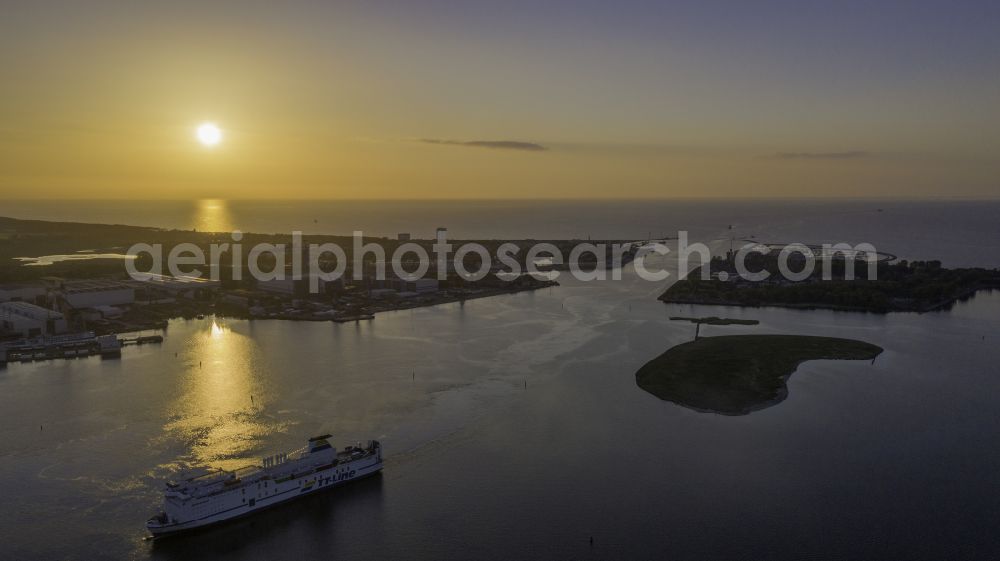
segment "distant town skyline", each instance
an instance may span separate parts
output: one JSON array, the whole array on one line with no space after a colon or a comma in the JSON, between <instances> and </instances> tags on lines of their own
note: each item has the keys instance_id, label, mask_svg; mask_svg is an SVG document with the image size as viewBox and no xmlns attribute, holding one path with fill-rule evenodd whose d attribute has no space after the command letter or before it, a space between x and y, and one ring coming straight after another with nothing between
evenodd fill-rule
<instances>
[{"instance_id":1,"label":"distant town skyline","mask_svg":"<svg viewBox=\"0 0 1000 561\"><path fill-rule=\"evenodd\" d=\"M734 2L467 2L285 3L177 2L167 5L61 2L8 6L0 23L0 198L407 198L436 198L995 197L1000 196L1000 5L984 1L951 2L919 0L872 3Z\"/></svg>"}]
</instances>

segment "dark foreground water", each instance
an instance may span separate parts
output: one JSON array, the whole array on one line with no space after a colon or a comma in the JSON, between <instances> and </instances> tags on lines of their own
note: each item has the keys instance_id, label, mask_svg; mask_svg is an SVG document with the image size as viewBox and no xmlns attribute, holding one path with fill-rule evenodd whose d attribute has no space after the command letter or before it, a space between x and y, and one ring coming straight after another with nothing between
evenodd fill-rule
<instances>
[{"instance_id":1,"label":"dark foreground water","mask_svg":"<svg viewBox=\"0 0 1000 561\"><path fill-rule=\"evenodd\" d=\"M1000 451L1000 292L983 293L942 313L882 315L837 312L671 306L654 301L663 288L627 274L620 282L582 283L563 276L561 286L534 292L380 315L372 322L348 324L205 320L171 322L164 345L127 349L120 360L87 359L11 365L0 372L0 474L6 505L0 512L0 559L253 559L937 559L994 559L1000 551ZM760 326L707 327L702 334L793 333L840 336L868 340L887 349L874 363L817 361L804 364L790 380L787 401L741 418L694 412L657 399L635 386L634 373L646 360L693 336L693 325L668 321L669 314L759 318ZM373 437L382 439L388 456L384 475L202 533L154 542L144 539L144 520L158 509L161 481L186 461L232 467L301 445L306 436L331 431L340 445ZM924 232L911 225L911 246L886 248L905 255L917 250L923 237L944 237L931 223ZM984 265L997 266L998 256L968 251ZM883 235L904 240L907 233L888 229ZM973 232L956 232L957 239L973 239Z\"/></svg>"},{"instance_id":2,"label":"dark foreground water","mask_svg":"<svg viewBox=\"0 0 1000 561\"><path fill-rule=\"evenodd\" d=\"M84 360L10 365L0 376L0 474L8 506L0 512L0 557L7 559L438 559L871 558L991 558L999 551L995 529L1000 491L1000 375L1000 293L985 293L942 314L884 316L778 310L692 309L655 303L649 286L638 281L586 286L568 280L563 286L538 292L388 314L358 325L276 322L173 321L163 346L128 349L119 361ZM636 387L633 374L647 359L692 336L691 325L667 322L668 313L693 313L759 318L760 327L708 327L710 333L807 333L862 338L887 348L876 362L807 362L792 378L787 401L743 418L697 413L659 400ZM303 438L330 429L341 442L381 437L388 453L385 475L203 534L159 541L144 541L143 521L159 507L159 481L184 460L228 465L298 446Z\"/></svg>"}]
</instances>

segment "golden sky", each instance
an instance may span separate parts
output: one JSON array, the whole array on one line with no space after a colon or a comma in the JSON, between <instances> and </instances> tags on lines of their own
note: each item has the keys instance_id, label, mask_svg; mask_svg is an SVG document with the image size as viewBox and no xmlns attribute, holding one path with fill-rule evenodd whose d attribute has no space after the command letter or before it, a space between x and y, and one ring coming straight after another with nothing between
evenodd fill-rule
<instances>
[{"instance_id":1,"label":"golden sky","mask_svg":"<svg viewBox=\"0 0 1000 561\"><path fill-rule=\"evenodd\" d=\"M929 1L898 4L900 11L841 6L836 13L784 3L674 8L634 1L624 13L597 4L555 3L545 9L526 4L373 3L354 5L323 3L177 3L160 7L139 3L26 3L6 9L0 25L0 198L416 198L997 196L1000 192L1000 42L996 37L997 9L976 1L961 9ZM224 130L224 141L209 149L195 141L195 127L208 120Z\"/></svg>"}]
</instances>

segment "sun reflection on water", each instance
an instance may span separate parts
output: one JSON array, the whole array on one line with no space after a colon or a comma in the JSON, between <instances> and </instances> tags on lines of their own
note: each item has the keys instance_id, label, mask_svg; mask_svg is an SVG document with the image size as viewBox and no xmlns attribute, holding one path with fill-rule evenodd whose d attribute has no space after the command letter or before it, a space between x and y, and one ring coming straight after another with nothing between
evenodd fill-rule
<instances>
[{"instance_id":1,"label":"sun reflection on water","mask_svg":"<svg viewBox=\"0 0 1000 561\"><path fill-rule=\"evenodd\" d=\"M204 199L196 202L195 214L193 222L194 228L200 232L231 232L234 228L227 201L220 199Z\"/></svg>"},{"instance_id":2,"label":"sun reflection on water","mask_svg":"<svg viewBox=\"0 0 1000 561\"><path fill-rule=\"evenodd\" d=\"M189 452L188 462L226 469L234 469L254 462L263 438L287 428L266 413L267 398L264 378L260 369L259 348L252 339L213 319L209 328L192 338L186 358L187 366L179 397L172 406L171 420L165 427L168 434L185 442Z\"/></svg>"}]
</instances>

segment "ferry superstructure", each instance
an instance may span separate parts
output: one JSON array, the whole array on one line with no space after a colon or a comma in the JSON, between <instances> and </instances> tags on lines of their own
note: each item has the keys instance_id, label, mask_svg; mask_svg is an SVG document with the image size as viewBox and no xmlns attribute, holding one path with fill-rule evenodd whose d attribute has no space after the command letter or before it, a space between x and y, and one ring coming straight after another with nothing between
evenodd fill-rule
<instances>
[{"instance_id":1,"label":"ferry superstructure","mask_svg":"<svg viewBox=\"0 0 1000 561\"><path fill-rule=\"evenodd\" d=\"M260 466L250 466L231 471L203 469L184 474L180 480L166 483L163 512L149 519L145 527L156 537L196 529L253 513L263 509L377 473L382 469L382 451L379 441L368 441L366 445L349 446L339 452L329 442L330 434L310 438L306 447L291 453L265 457Z\"/></svg>"}]
</instances>

